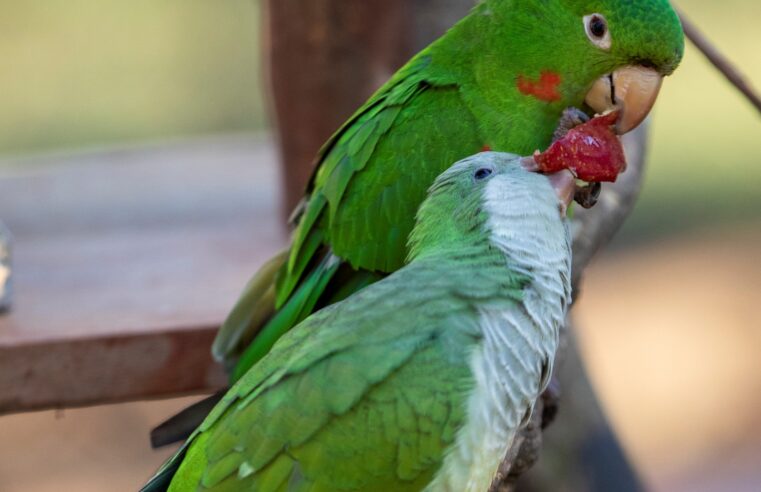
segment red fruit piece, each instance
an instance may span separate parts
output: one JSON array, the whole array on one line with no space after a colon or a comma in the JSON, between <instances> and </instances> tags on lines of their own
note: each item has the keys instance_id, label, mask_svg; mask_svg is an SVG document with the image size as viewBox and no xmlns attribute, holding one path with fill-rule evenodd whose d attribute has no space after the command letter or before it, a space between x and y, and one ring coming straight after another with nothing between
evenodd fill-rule
<instances>
[{"instance_id":1,"label":"red fruit piece","mask_svg":"<svg viewBox=\"0 0 761 492\"><path fill-rule=\"evenodd\" d=\"M618 112L614 111L605 115L596 117L568 131L566 135L556 141L544 152L535 154L534 159L542 172L547 173L557 172L563 169L570 169L579 179L590 182L601 182L605 181L614 182L619 174L624 171L626 164L623 148L621 143L613 128L618 118Z\"/></svg>"}]
</instances>

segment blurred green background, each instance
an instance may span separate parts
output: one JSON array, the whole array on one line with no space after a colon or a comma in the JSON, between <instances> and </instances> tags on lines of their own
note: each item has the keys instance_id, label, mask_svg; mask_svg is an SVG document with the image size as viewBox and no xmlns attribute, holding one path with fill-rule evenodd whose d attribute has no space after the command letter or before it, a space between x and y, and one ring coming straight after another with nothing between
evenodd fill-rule
<instances>
[{"instance_id":1,"label":"blurred green background","mask_svg":"<svg viewBox=\"0 0 761 492\"><path fill-rule=\"evenodd\" d=\"M690 45L681 68L666 81L652 120L649 168L642 198L615 244L588 272L578 313L582 348L603 400L632 457L655 490L757 490L761 479L761 365L756 348L761 346L757 309L761 276L761 117ZM214 134L267 132L266 99L260 65L259 3L253 0L134 0L130 2L70 0L15 2L0 0L0 166L18 165L11 157L40 153L74 153L91 148L145 145ZM188 399L69 410L61 421L49 412L0 417L0 482L10 490L99 490L136 488L169 452L148 452L145 438L148 428L187 403ZM761 85L761 3L757 0L681 0L678 5L753 82ZM39 474L41 455L56 474Z\"/></svg>"},{"instance_id":2,"label":"blurred green background","mask_svg":"<svg viewBox=\"0 0 761 492\"><path fill-rule=\"evenodd\" d=\"M14 154L105 145L121 144L222 132L256 131L265 129L258 61L258 4L251 0L161 0L103 1L73 0L45 0L28 2L1 1L3 14L0 23L0 154Z\"/></svg>"},{"instance_id":3,"label":"blurred green background","mask_svg":"<svg viewBox=\"0 0 761 492\"><path fill-rule=\"evenodd\" d=\"M131 144L214 133L255 132L267 130L259 65L258 3L251 0L131 1L48 0L29 2L4 2L0 23L0 155L14 155L84 147ZM651 160L646 188L637 210L620 237L627 243L713 221L741 220L761 214L759 116L690 45L681 68L666 83L654 113ZM760 35L757 23L761 16L761 3L753 0L684 0L678 4L752 80L761 81Z\"/></svg>"}]
</instances>

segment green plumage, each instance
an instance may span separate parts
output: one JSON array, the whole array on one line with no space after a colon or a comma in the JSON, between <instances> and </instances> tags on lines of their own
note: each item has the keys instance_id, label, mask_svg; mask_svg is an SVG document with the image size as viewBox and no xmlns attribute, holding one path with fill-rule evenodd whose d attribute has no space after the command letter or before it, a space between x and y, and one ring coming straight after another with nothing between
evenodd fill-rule
<instances>
[{"instance_id":1,"label":"green plumage","mask_svg":"<svg viewBox=\"0 0 761 492\"><path fill-rule=\"evenodd\" d=\"M547 145L563 109L581 104L592 83L602 75L627 64L646 64L667 75L677 66L683 51L682 33L677 17L666 0L594 0L487 0L477 5L473 12L397 72L322 148L305 205L298 219L288 260L277 276L275 303L270 296L257 300L245 295L235 309L237 315L227 320L214 346L215 357L230 362L240 358L233 381L269 350L275 339L314 310L333 301L338 290L348 294L346 286L365 286L370 278L379 278L402 267L407 251L405 245L416 211L434 177L455 161L485 148L525 155ZM581 17L596 11L607 17L613 42L610 51L603 51L588 41ZM557 98L547 100L519 91L518 80L538 81L544 71L558 74ZM260 314L279 311L288 315L273 314L262 328ZM339 267L328 258L340 258ZM241 355L250 339L254 343ZM257 316L239 316L249 311ZM356 273L363 281L352 280Z\"/></svg>"},{"instance_id":2,"label":"green plumage","mask_svg":"<svg viewBox=\"0 0 761 492\"><path fill-rule=\"evenodd\" d=\"M197 490L232 491L418 491L432 480L467 417L466 401L475 385L470 362L473 350L483 342L479 319L482 309L510 310L519 303L530 278L511 270L504 253L491 244L483 202L486 182L473 179L474 172L485 165L496 174L528 175L511 156L499 157L495 154L458 165L436 182L426 206L421 209L410 264L390 276L308 317L285 335L233 387L179 452L143 491L167 490L178 492ZM556 197L545 179L535 175L530 178L543 185L541 198L560 224ZM547 231L540 223L534 228Z\"/></svg>"}]
</instances>

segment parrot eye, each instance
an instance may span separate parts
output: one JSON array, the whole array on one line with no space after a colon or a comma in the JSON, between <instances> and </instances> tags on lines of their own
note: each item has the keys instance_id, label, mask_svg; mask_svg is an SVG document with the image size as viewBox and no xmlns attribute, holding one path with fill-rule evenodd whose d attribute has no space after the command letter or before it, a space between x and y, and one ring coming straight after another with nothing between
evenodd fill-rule
<instances>
[{"instance_id":1,"label":"parrot eye","mask_svg":"<svg viewBox=\"0 0 761 492\"><path fill-rule=\"evenodd\" d=\"M482 180L489 176L493 173L493 170L489 168L480 168L475 171L474 176L475 180Z\"/></svg>"},{"instance_id":2,"label":"parrot eye","mask_svg":"<svg viewBox=\"0 0 761 492\"><path fill-rule=\"evenodd\" d=\"M611 39L606 19L602 14L594 13L583 17L585 31L590 41L596 46L604 50L610 49L611 45Z\"/></svg>"}]
</instances>

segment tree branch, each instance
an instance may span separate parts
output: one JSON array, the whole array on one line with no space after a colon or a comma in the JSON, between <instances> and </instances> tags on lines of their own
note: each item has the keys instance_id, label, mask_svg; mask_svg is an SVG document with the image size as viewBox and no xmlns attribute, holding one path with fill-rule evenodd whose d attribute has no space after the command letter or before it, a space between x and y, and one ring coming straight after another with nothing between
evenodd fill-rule
<instances>
[{"instance_id":1,"label":"tree branch","mask_svg":"<svg viewBox=\"0 0 761 492\"><path fill-rule=\"evenodd\" d=\"M591 481L602 482L605 470L597 463L583 463L586 458L581 451L590 438L604 437L606 455L617 460L614 480L618 485L615 490L638 491L640 487L636 474L623 455L595 396L573 337L572 323L569 315L565 328L561 329L559 346L555 366L563 397L560 402L560 412L566 431L562 437L548 443L542 453L561 455L563 459L550 461L564 462L564 470L529 470L538 457L543 442L541 413L545 400L539 398L530 425L522 429L505 458L489 492L508 492L533 489L530 482L543 483L544 487L534 486L538 490L557 490L561 484L572 485L568 490L584 489L583 484ZM574 300L579 296L582 273L595 254L610 241L633 209L642 186L644 176L648 121L622 138L628 162L627 169L614 184L604 184L598 203L591 209L576 207L572 226L573 248L572 281Z\"/></svg>"},{"instance_id":2,"label":"tree branch","mask_svg":"<svg viewBox=\"0 0 761 492\"><path fill-rule=\"evenodd\" d=\"M682 23L685 35L719 72L721 72L728 81L737 88L756 109L761 113L761 99L737 68L723 55L719 52L687 17L683 12L677 10L679 16Z\"/></svg>"}]
</instances>

